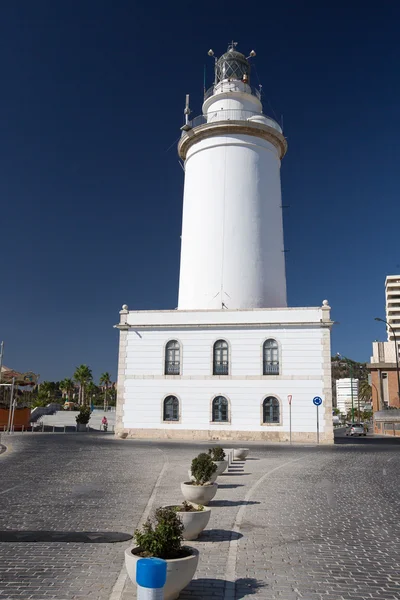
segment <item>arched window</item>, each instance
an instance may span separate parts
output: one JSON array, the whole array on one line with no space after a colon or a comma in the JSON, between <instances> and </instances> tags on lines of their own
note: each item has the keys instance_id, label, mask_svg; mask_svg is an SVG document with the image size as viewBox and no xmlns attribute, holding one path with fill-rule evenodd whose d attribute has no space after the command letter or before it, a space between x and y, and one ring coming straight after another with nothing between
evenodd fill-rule
<instances>
[{"instance_id":1,"label":"arched window","mask_svg":"<svg viewBox=\"0 0 400 600\"><path fill-rule=\"evenodd\" d=\"M267 339L263 345L263 375L279 375L279 350L278 343L273 339Z\"/></svg>"},{"instance_id":2,"label":"arched window","mask_svg":"<svg viewBox=\"0 0 400 600\"><path fill-rule=\"evenodd\" d=\"M279 402L277 398L271 396L264 399L263 404L263 423L280 423L280 406Z\"/></svg>"},{"instance_id":3,"label":"arched window","mask_svg":"<svg viewBox=\"0 0 400 600\"><path fill-rule=\"evenodd\" d=\"M219 340L215 342L213 349L213 375L229 375L229 356L228 343L224 340Z\"/></svg>"},{"instance_id":4,"label":"arched window","mask_svg":"<svg viewBox=\"0 0 400 600\"><path fill-rule=\"evenodd\" d=\"M178 341L174 340L170 340L166 345L165 350L165 375L180 375L180 345Z\"/></svg>"},{"instance_id":5,"label":"arched window","mask_svg":"<svg viewBox=\"0 0 400 600\"><path fill-rule=\"evenodd\" d=\"M179 421L179 401L177 397L171 395L164 399L163 410L163 421Z\"/></svg>"},{"instance_id":6,"label":"arched window","mask_svg":"<svg viewBox=\"0 0 400 600\"><path fill-rule=\"evenodd\" d=\"M222 396L218 396L213 399L212 406L212 422L228 422L229 418L228 417L228 411L229 409L228 404L228 400Z\"/></svg>"}]
</instances>

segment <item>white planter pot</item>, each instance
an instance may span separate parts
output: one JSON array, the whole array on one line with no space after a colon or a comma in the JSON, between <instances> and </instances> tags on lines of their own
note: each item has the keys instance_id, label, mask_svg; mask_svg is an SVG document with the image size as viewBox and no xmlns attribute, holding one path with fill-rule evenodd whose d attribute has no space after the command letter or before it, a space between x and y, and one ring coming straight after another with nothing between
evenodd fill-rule
<instances>
[{"instance_id":1,"label":"white planter pot","mask_svg":"<svg viewBox=\"0 0 400 600\"><path fill-rule=\"evenodd\" d=\"M213 483L215 482L218 476L218 469L216 472L212 474L210 478L210 482ZM191 481L193 481L195 480L192 474L191 469L188 470L188 475Z\"/></svg>"},{"instance_id":2,"label":"white planter pot","mask_svg":"<svg viewBox=\"0 0 400 600\"><path fill-rule=\"evenodd\" d=\"M234 457L233 455L234 460L245 460L247 456L249 453L249 449L247 448L237 448L239 449L234 449Z\"/></svg>"},{"instance_id":3,"label":"white planter pot","mask_svg":"<svg viewBox=\"0 0 400 600\"><path fill-rule=\"evenodd\" d=\"M224 461L212 461L217 465L217 469L216 474L218 476L222 474L226 469L228 465L228 461L226 460L222 460Z\"/></svg>"},{"instance_id":4,"label":"white planter pot","mask_svg":"<svg viewBox=\"0 0 400 600\"><path fill-rule=\"evenodd\" d=\"M76 431L79 432L86 432L87 430L87 426L86 424L78 423L76 425Z\"/></svg>"},{"instance_id":5,"label":"white planter pot","mask_svg":"<svg viewBox=\"0 0 400 600\"><path fill-rule=\"evenodd\" d=\"M180 592L190 583L196 571L199 557L199 553L197 549L190 547L192 555L179 559L173 559L167 560L167 576L166 583L163 589L164 593L164 600L176 600L179 596ZM125 564L129 577L136 587L136 566L141 557L134 553L139 551L139 547L125 549Z\"/></svg>"},{"instance_id":6,"label":"white planter pot","mask_svg":"<svg viewBox=\"0 0 400 600\"><path fill-rule=\"evenodd\" d=\"M176 513L182 522L184 526L183 537L186 540L193 540L197 539L198 535L205 529L209 521L211 513L211 508L204 507L202 511L192 512L181 511ZM198 504L190 503L196 508L198 507ZM174 506L168 506L167 508L174 508Z\"/></svg>"},{"instance_id":7,"label":"white planter pot","mask_svg":"<svg viewBox=\"0 0 400 600\"><path fill-rule=\"evenodd\" d=\"M201 486L197 486L190 482L182 482L181 485L181 490L184 497L187 501L202 505L207 506L214 497L217 491L218 487L218 483L212 483Z\"/></svg>"}]
</instances>

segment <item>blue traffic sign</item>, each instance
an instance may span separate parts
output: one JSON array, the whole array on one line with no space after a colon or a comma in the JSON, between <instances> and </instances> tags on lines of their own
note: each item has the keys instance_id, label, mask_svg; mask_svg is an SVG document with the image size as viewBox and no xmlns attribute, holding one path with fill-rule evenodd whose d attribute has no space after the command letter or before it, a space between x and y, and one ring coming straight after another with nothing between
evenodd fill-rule
<instances>
[{"instance_id":1,"label":"blue traffic sign","mask_svg":"<svg viewBox=\"0 0 400 600\"><path fill-rule=\"evenodd\" d=\"M319 396L313 398L313 404L317 406L320 406L322 404L322 400Z\"/></svg>"}]
</instances>

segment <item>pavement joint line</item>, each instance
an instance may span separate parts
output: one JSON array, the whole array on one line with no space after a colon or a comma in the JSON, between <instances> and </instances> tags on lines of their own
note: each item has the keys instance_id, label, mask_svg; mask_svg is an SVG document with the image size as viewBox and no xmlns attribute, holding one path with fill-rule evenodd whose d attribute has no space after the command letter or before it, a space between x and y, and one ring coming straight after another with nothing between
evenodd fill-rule
<instances>
[{"instance_id":1,"label":"pavement joint line","mask_svg":"<svg viewBox=\"0 0 400 600\"><path fill-rule=\"evenodd\" d=\"M25 484L19 484L17 485L16 485L12 487L7 489L0 492L0 495L4 494L24 485Z\"/></svg>"},{"instance_id":2,"label":"pavement joint line","mask_svg":"<svg viewBox=\"0 0 400 600\"><path fill-rule=\"evenodd\" d=\"M228 556L226 565L225 578L226 582L224 596L224 600L231 600L232 596L232 584L235 585L236 573L236 567L238 548L238 538L234 539L232 535L229 544ZM273 473L284 468L293 463L304 459L306 457L301 457L286 462L282 465L278 466L263 474L252 486L244 497L244 501L246 502L250 499L254 492L263 482L263 481ZM240 533L240 529L246 508L246 504L243 504L238 510L232 529L232 533Z\"/></svg>"},{"instance_id":3,"label":"pavement joint line","mask_svg":"<svg viewBox=\"0 0 400 600\"><path fill-rule=\"evenodd\" d=\"M164 459L164 463L154 486L151 494L144 511L138 523L138 527L141 527L145 522L149 516L152 509L155 498L165 472L169 464L166 454L161 449L157 448L158 451L162 453ZM128 575L126 569L124 560L123 565L111 592L109 600L121 600Z\"/></svg>"}]
</instances>

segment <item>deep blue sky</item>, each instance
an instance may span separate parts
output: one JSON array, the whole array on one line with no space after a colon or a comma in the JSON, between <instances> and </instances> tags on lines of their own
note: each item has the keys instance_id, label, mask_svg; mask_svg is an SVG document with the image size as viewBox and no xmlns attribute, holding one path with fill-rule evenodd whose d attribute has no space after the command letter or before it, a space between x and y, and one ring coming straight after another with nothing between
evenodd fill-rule
<instances>
[{"instance_id":1,"label":"deep blue sky","mask_svg":"<svg viewBox=\"0 0 400 600\"><path fill-rule=\"evenodd\" d=\"M1 63L0 126L1 269L0 336L6 343L5 364L19 370L33 370L46 379L69 377L80 362L90 364L96 377L105 369L116 375L118 311L124 302L134 309L176 308L177 303L183 175L177 159L176 144L182 122L185 93L190 93L194 115L201 112L204 63L208 66L208 85L211 81L212 60L206 56L210 46L220 55L233 37L241 51L257 50L255 65L265 93L264 112L284 116L284 129L290 146L281 171L285 210L285 237L289 302L293 306L319 305L327 297L339 324L334 328L332 349L360 361L369 359L372 339L385 337L384 327L373 322L373 316L384 316L384 277L400 271L399 240L399 186L400 4L387 0L368 4L359 1L329 3L310 1L197 3L179 2L132 2L128 0L21 0L2 4L0 12L0 59Z\"/></svg>"}]
</instances>

